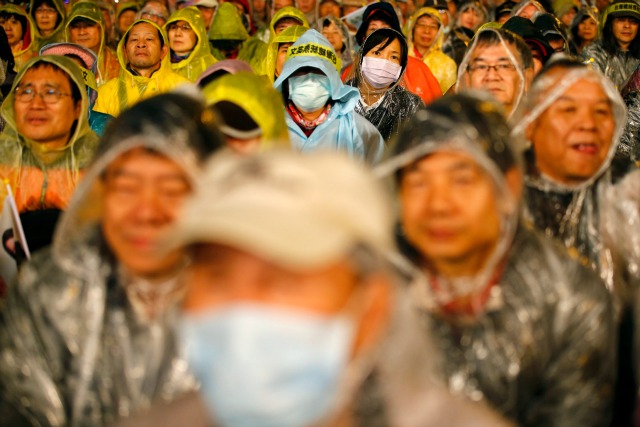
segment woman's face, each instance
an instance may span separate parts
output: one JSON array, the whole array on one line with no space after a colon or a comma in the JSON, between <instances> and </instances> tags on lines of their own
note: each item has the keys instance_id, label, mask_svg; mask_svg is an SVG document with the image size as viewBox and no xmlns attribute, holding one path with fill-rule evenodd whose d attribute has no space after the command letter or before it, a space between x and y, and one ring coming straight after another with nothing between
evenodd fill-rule
<instances>
[{"instance_id":1,"label":"woman's face","mask_svg":"<svg viewBox=\"0 0 640 427\"><path fill-rule=\"evenodd\" d=\"M322 31L322 35L326 37L333 47L336 52L341 53L344 48L344 43L342 37L342 32L334 23L330 23L330 25L323 27Z\"/></svg>"},{"instance_id":2,"label":"woman's face","mask_svg":"<svg viewBox=\"0 0 640 427\"><path fill-rule=\"evenodd\" d=\"M385 47L383 47L386 42L383 42L371 49L364 57L372 57L380 59L384 59L399 65L401 65L401 45L399 40L395 39Z\"/></svg>"},{"instance_id":3,"label":"woman's face","mask_svg":"<svg viewBox=\"0 0 640 427\"><path fill-rule=\"evenodd\" d=\"M588 17L578 24L578 35L583 41L587 42L591 42L597 38L597 23L592 17Z\"/></svg>"}]
</instances>

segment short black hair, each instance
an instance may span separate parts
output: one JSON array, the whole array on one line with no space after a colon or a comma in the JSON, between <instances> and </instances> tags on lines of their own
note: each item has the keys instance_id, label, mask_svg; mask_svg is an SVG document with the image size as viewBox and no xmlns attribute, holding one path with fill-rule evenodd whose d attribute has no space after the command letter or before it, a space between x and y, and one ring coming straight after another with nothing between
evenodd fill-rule
<instances>
[{"instance_id":1,"label":"short black hair","mask_svg":"<svg viewBox=\"0 0 640 427\"><path fill-rule=\"evenodd\" d=\"M383 49L390 45L393 41L398 40L401 46L401 57L400 64L403 69L406 67L408 60L408 48L406 40L400 32L390 28L382 28L373 32L366 38L362 47L361 48L361 58L364 58L368 52L369 52L382 43L381 49Z\"/></svg>"},{"instance_id":2,"label":"short black hair","mask_svg":"<svg viewBox=\"0 0 640 427\"><path fill-rule=\"evenodd\" d=\"M75 105L82 100L80 89L76 83L70 75L56 64L48 61L41 60L34 63L30 66L28 70L35 70L43 68L50 68L58 71L64 74L67 78L69 82L71 90L71 97Z\"/></svg>"},{"instance_id":3,"label":"short black hair","mask_svg":"<svg viewBox=\"0 0 640 427\"><path fill-rule=\"evenodd\" d=\"M142 23L148 23L145 21L137 20L130 26L126 33L124 40L124 44L126 45L128 41L131 30L137 25L138 25ZM160 41L160 47L162 48L164 45L164 38L161 31L157 29L158 33L158 37Z\"/></svg>"},{"instance_id":4,"label":"short black hair","mask_svg":"<svg viewBox=\"0 0 640 427\"><path fill-rule=\"evenodd\" d=\"M514 46L520 57L515 59L521 62L525 69L533 69L533 58L530 47L526 43L522 37L506 29L485 29L477 33L474 38L476 39L476 46L492 46L501 44L502 40L508 44Z\"/></svg>"},{"instance_id":5,"label":"short black hair","mask_svg":"<svg viewBox=\"0 0 640 427\"><path fill-rule=\"evenodd\" d=\"M54 0L34 0L33 4L33 8L34 9L30 10L30 13L35 20L35 11L43 4L48 6L56 10L57 16L55 27L57 28L61 23L63 19L63 18L60 13L60 12L53 1Z\"/></svg>"},{"instance_id":6,"label":"short black hair","mask_svg":"<svg viewBox=\"0 0 640 427\"><path fill-rule=\"evenodd\" d=\"M13 18L17 20L20 24L22 29L23 35L23 37L26 32L28 27L27 19L26 16L20 14L8 12L9 11L1 11L0 14L0 18L8 19Z\"/></svg>"}]
</instances>

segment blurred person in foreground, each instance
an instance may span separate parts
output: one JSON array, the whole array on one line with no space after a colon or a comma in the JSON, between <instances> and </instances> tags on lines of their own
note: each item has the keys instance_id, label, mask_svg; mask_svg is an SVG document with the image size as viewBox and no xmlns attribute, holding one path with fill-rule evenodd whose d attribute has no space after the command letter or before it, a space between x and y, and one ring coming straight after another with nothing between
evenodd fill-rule
<instances>
[{"instance_id":1,"label":"blurred person in foreground","mask_svg":"<svg viewBox=\"0 0 640 427\"><path fill-rule=\"evenodd\" d=\"M405 291L385 260L385 255L393 250L391 206L378 182L362 168L338 153L319 153L309 156L289 152L273 151L243 158L228 152L212 159L172 233L167 237L167 248L186 247L192 260L184 279L189 286L179 327L188 360L201 385L200 392L163 406L138 419L123 422L118 427L151 425L176 426L289 426L293 427L350 426L502 426L506 424L484 409L451 398L435 380L438 357L408 303Z\"/></svg>"},{"instance_id":2,"label":"blurred person in foreground","mask_svg":"<svg viewBox=\"0 0 640 427\"><path fill-rule=\"evenodd\" d=\"M38 254L22 269L16 286L11 287L0 331L0 370L3 380L3 401L33 425L64 426L74 425L101 426L146 408L155 400L170 400L196 387L196 383L178 349L174 334L175 315L186 289L179 277L188 262L183 250L174 250L160 256L157 252L160 236L176 219L186 196L191 192L200 161L221 145L214 119L201 102L185 95L165 94L139 103L114 121L103 138L100 148L60 223L51 249Z\"/></svg>"},{"instance_id":3,"label":"blurred person in foreground","mask_svg":"<svg viewBox=\"0 0 640 427\"><path fill-rule=\"evenodd\" d=\"M615 361L615 328L611 298L595 273L572 258L559 246L519 222L523 177L522 162L512 147L510 130L499 105L485 95L457 94L437 101L418 113L400 134L390 159L378 167L378 174L395 176L400 206L400 247L417 268L417 274L411 289L413 303L431 323L438 347L443 349L445 374L451 390L475 401L484 401L521 426L607 426L610 418Z\"/></svg>"}]
</instances>

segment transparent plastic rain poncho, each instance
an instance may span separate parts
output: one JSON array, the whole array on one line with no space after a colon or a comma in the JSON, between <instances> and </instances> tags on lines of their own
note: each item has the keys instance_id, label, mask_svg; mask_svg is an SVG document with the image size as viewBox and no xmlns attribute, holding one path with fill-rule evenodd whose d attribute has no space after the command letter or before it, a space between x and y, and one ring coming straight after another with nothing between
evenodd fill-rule
<instances>
[{"instance_id":1,"label":"transparent plastic rain poncho","mask_svg":"<svg viewBox=\"0 0 640 427\"><path fill-rule=\"evenodd\" d=\"M353 35L351 35L347 26L342 20L330 15L317 20L316 28L318 32L322 33L323 28L330 25L329 23L333 24L340 32L343 45L342 51L339 53L342 61L342 70L346 69L349 65L353 63L355 54L355 39Z\"/></svg>"},{"instance_id":2,"label":"transparent plastic rain poncho","mask_svg":"<svg viewBox=\"0 0 640 427\"><path fill-rule=\"evenodd\" d=\"M424 107L424 104L419 96L408 91L402 84L408 61L408 54L400 58L401 72L397 80L387 87L376 89L367 85L363 81L365 77L362 71L362 64L365 56L364 51L370 52L376 49L376 46L372 46L371 37L385 31L390 37L395 35L397 40L404 46L404 51L407 52L406 40L402 34L390 28L384 28L372 32L365 40L356 57L346 84L359 89L361 95L356 106L355 111L366 119L376 127L384 139L386 143L397 134L403 122L412 117L420 107ZM377 97L377 101L371 105L366 105L363 97L364 93Z\"/></svg>"},{"instance_id":3,"label":"transparent plastic rain poncho","mask_svg":"<svg viewBox=\"0 0 640 427\"><path fill-rule=\"evenodd\" d=\"M518 158L510 148L509 130L494 102L474 100L467 96L455 95L456 100L443 98L417 114L400 135L394 156L379 166L376 171L383 176L398 175L401 169L426 156L441 151L463 152L475 159L478 165L495 184L495 196L501 219L501 235L483 268L474 276L454 279L441 277L426 267L418 250L400 235L401 247L422 273L417 274L411 288L414 304L430 322L437 346L444 351L443 371L453 392L464 394L472 400L485 402L523 426L608 426L615 359L615 334L611 302L608 293L594 273L573 260L542 236L518 224L519 211L517 197L508 190L504 172L520 170ZM469 296L473 312L452 311L450 303L463 296ZM485 304L478 304L483 291L487 291ZM468 106L475 104L475 113Z\"/></svg>"},{"instance_id":4,"label":"transparent plastic rain poncho","mask_svg":"<svg viewBox=\"0 0 640 427\"><path fill-rule=\"evenodd\" d=\"M193 180L203 156L220 145L218 134L211 128L214 116L205 110L202 103L183 95L166 94L138 104L113 123L102 141L99 153L74 196L68 210L60 220L51 250L40 251L20 272L17 285L11 287L0 333L0 375L3 379L3 402L18 410L35 426L100 426L148 407L153 400L170 400L197 386L178 350L172 331L182 293L177 276L155 285L126 273L109 249L101 233L102 201L102 175L106 168L122 154L137 148L152 150L172 160L182 167L189 179ZM153 294L155 304L143 302Z\"/></svg>"},{"instance_id":5,"label":"transparent plastic rain poncho","mask_svg":"<svg viewBox=\"0 0 640 427\"><path fill-rule=\"evenodd\" d=\"M484 88L474 88L470 86L470 78L468 75L468 69L475 50L481 48L488 46L487 42L480 41L483 33L494 32L498 40L496 42L491 41L489 45L501 45L506 53L508 59L514 66L518 75L519 82L510 111L504 111L508 118L514 114L525 94L526 90L525 65L519 57L515 46L511 47L511 43L505 40L505 31L498 28L484 27L478 31L472 40L458 68L458 74L456 86L456 92L460 93L470 89L481 90Z\"/></svg>"},{"instance_id":6,"label":"transparent plastic rain poncho","mask_svg":"<svg viewBox=\"0 0 640 427\"><path fill-rule=\"evenodd\" d=\"M615 129L612 142L606 159L598 170L592 177L578 185L571 186L557 182L546 176L541 176L536 169L533 149L527 141L527 172L525 180L525 219L547 235L562 242L572 254L597 272L610 290L624 292L625 284L621 277L615 276L610 253L615 249L603 244L602 235L604 225L601 217L602 195L612 184L611 166L626 119L626 111L623 101L611 82L597 71L584 67L575 67L561 71L554 71L541 75L534 81L520 113L515 120L514 134L524 136L528 127L536 125L536 120L561 96L574 84L582 80L594 81L600 85L610 100L615 122Z\"/></svg>"},{"instance_id":7,"label":"transparent plastic rain poncho","mask_svg":"<svg viewBox=\"0 0 640 427\"><path fill-rule=\"evenodd\" d=\"M627 122L618 147L616 155L627 159L631 162L640 165L640 71L640 66L633 73L621 91L621 93L628 110Z\"/></svg>"}]
</instances>

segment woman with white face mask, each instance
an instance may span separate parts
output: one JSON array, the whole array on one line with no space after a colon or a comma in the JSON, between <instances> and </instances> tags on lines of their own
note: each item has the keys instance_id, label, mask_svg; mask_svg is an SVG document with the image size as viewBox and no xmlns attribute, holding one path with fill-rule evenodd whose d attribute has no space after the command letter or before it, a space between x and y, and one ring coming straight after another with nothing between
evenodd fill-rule
<instances>
[{"instance_id":1,"label":"woman with white face mask","mask_svg":"<svg viewBox=\"0 0 640 427\"><path fill-rule=\"evenodd\" d=\"M378 130L387 143L396 133L403 122L414 115L417 110L424 105L420 97L408 91L399 83L406 68L408 59L408 49L406 40L402 34L395 30L387 28L377 30L370 34L364 42L356 58L352 73L346 84L359 88L360 97L355 111L371 122Z\"/></svg>"}]
</instances>

